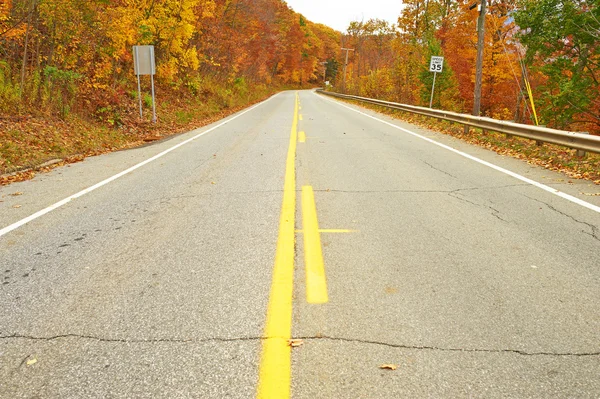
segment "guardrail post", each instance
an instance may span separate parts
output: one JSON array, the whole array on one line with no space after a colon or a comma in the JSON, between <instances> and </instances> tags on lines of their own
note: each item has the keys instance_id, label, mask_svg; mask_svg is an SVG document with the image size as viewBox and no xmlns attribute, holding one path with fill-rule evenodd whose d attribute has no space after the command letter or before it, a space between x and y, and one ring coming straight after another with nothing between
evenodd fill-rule
<instances>
[{"instance_id":1,"label":"guardrail post","mask_svg":"<svg viewBox=\"0 0 600 399\"><path fill-rule=\"evenodd\" d=\"M470 129L469 126L470 125L464 125L464 134L469 134Z\"/></svg>"},{"instance_id":2,"label":"guardrail post","mask_svg":"<svg viewBox=\"0 0 600 399\"><path fill-rule=\"evenodd\" d=\"M542 141L536 140L536 145L539 146L543 146L544 142ZM538 125L540 127L544 127L545 129L546 125Z\"/></svg>"},{"instance_id":3,"label":"guardrail post","mask_svg":"<svg viewBox=\"0 0 600 399\"><path fill-rule=\"evenodd\" d=\"M514 136L511 134L506 133L505 135L506 139L512 139ZM515 122L517 121L511 120L508 122L517 123Z\"/></svg>"},{"instance_id":4,"label":"guardrail post","mask_svg":"<svg viewBox=\"0 0 600 399\"><path fill-rule=\"evenodd\" d=\"M586 152L585 150L576 150L576 156L581 158L585 157L587 153ZM589 132L580 132L581 134L585 134L589 135Z\"/></svg>"}]
</instances>

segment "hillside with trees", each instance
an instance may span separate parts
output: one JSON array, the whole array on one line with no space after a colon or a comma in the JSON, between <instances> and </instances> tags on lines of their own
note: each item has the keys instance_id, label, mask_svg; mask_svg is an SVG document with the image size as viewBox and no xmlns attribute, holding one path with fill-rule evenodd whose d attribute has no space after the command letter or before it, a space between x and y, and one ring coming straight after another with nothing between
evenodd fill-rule
<instances>
[{"instance_id":1,"label":"hillside with trees","mask_svg":"<svg viewBox=\"0 0 600 399\"><path fill-rule=\"evenodd\" d=\"M169 131L177 130L220 116L261 99L285 87L308 87L322 81L324 66L320 61L337 57L340 33L322 25L313 23L291 9L281 0L4 0L0 6L0 172L10 171L44 160L76 154L84 155L120 147ZM157 72L156 79L159 123L155 126L139 120L137 85L133 69L132 45L155 45ZM144 108L151 107L149 80L142 78Z\"/></svg>"}]
</instances>

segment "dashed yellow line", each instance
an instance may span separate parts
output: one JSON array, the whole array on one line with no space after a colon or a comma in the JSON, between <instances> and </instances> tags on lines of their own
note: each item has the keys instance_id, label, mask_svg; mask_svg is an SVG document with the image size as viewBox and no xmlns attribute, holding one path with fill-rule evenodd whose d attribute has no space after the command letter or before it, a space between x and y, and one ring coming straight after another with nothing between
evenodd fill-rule
<instances>
[{"instance_id":1,"label":"dashed yellow line","mask_svg":"<svg viewBox=\"0 0 600 399\"><path fill-rule=\"evenodd\" d=\"M286 163L283 198L274 268L262 346L257 393L257 399L286 399L290 398L291 374L291 348L287 343L291 337L294 263L295 217L296 198L295 185L295 160L297 136L298 114L298 95L297 92L294 107L294 114Z\"/></svg>"},{"instance_id":2,"label":"dashed yellow line","mask_svg":"<svg viewBox=\"0 0 600 399\"><path fill-rule=\"evenodd\" d=\"M306 135L304 131L300 131L299 133L298 140L301 143L305 143L306 141Z\"/></svg>"},{"instance_id":3,"label":"dashed yellow line","mask_svg":"<svg viewBox=\"0 0 600 399\"><path fill-rule=\"evenodd\" d=\"M308 303L315 304L328 303L328 296L324 264L315 202L313 188L310 186L302 186L302 215L304 238L304 252L306 279L306 298Z\"/></svg>"}]
</instances>

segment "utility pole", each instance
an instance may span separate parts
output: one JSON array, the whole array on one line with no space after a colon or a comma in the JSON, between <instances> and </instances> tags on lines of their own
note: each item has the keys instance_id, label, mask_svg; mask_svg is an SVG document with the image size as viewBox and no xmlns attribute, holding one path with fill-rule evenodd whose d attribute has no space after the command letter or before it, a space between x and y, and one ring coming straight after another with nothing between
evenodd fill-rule
<instances>
[{"instance_id":1,"label":"utility pole","mask_svg":"<svg viewBox=\"0 0 600 399\"><path fill-rule=\"evenodd\" d=\"M348 57L349 51L355 51L354 49L346 48L342 48L342 51L346 51L345 61L344 66L344 70L343 75L344 73L343 80L343 87L344 93L346 90L346 70L348 62Z\"/></svg>"},{"instance_id":2,"label":"utility pole","mask_svg":"<svg viewBox=\"0 0 600 399\"><path fill-rule=\"evenodd\" d=\"M480 116L482 83L483 63L484 42L485 28L486 0L481 0L480 12L478 20L478 35L477 50L476 73L476 77L474 95L474 99L473 116Z\"/></svg>"}]
</instances>

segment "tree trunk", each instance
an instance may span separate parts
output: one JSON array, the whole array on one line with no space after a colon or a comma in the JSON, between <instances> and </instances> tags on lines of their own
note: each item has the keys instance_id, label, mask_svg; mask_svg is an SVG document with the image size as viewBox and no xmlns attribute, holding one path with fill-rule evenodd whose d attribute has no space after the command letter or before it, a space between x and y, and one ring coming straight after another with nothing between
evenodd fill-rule
<instances>
[{"instance_id":1,"label":"tree trunk","mask_svg":"<svg viewBox=\"0 0 600 399\"><path fill-rule=\"evenodd\" d=\"M22 63L21 76L20 89L20 93L21 97L23 97L25 78L27 63L28 50L29 38L31 26L31 21L36 0L31 0L27 20L27 25L25 39L23 56Z\"/></svg>"}]
</instances>

